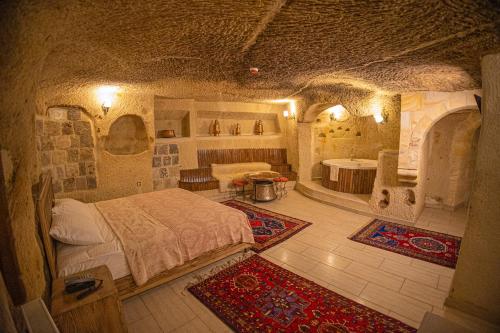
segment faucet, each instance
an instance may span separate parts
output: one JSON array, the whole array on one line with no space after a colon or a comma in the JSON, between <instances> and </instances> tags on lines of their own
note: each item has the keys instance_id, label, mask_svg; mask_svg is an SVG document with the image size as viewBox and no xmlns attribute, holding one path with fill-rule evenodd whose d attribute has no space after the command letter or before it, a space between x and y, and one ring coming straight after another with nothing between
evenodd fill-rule
<instances>
[{"instance_id":1,"label":"faucet","mask_svg":"<svg viewBox=\"0 0 500 333\"><path fill-rule=\"evenodd\" d=\"M354 161L355 154L354 153L354 147L351 147L350 156L350 160L353 161Z\"/></svg>"}]
</instances>

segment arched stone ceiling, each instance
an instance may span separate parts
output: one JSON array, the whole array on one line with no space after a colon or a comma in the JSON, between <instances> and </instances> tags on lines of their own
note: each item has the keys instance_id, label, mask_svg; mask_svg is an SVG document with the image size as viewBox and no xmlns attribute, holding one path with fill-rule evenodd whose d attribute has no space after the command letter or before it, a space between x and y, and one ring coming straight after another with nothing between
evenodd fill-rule
<instances>
[{"instance_id":1,"label":"arched stone ceiling","mask_svg":"<svg viewBox=\"0 0 500 333\"><path fill-rule=\"evenodd\" d=\"M279 97L299 95L308 90L328 86L397 92L417 90L460 90L480 87L480 57L484 54L500 51L500 6L496 0L390 0L385 1L267 0L131 1L113 1L41 0L18 6L25 22L44 37L50 52L44 65L42 86L61 84L69 85L103 81L146 84L171 81L223 83L228 88L225 92L252 98L269 97L269 91L275 91ZM260 68L259 74L253 77L248 70L252 66Z\"/></svg>"}]
</instances>

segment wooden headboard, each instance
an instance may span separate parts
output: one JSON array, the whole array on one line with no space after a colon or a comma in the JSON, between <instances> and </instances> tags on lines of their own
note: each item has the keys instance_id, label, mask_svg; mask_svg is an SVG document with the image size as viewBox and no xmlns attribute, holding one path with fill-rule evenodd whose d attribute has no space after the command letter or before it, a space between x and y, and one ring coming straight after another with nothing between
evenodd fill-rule
<instances>
[{"instance_id":1,"label":"wooden headboard","mask_svg":"<svg viewBox=\"0 0 500 333\"><path fill-rule=\"evenodd\" d=\"M52 208L54 204L54 196L51 177L50 175L42 175L39 185L39 193L36 206L36 211L40 225L42 240L44 245L46 256L52 279L57 278L56 261L56 245L49 233L52 222Z\"/></svg>"}]
</instances>

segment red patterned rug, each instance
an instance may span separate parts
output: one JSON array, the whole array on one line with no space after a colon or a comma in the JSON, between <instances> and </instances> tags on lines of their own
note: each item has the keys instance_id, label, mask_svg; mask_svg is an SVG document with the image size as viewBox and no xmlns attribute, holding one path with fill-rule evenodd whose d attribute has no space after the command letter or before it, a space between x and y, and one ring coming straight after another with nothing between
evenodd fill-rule
<instances>
[{"instance_id":1,"label":"red patterned rug","mask_svg":"<svg viewBox=\"0 0 500 333\"><path fill-rule=\"evenodd\" d=\"M390 222L376 219L349 238L349 239L365 244L404 255L444 266L455 268L459 252L461 242L461 238L455 236Z\"/></svg>"},{"instance_id":2,"label":"red patterned rug","mask_svg":"<svg viewBox=\"0 0 500 333\"><path fill-rule=\"evenodd\" d=\"M223 321L237 332L337 332L341 333L354 332L400 332L417 332L412 327L344 297L313 282L299 276L272 263L256 255L226 269L187 289Z\"/></svg>"},{"instance_id":3,"label":"red patterned rug","mask_svg":"<svg viewBox=\"0 0 500 333\"><path fill-rule=\"evenodd\" d=\"M311 223L264 209L236 200L230 200L222 203L228 206L242 211L246 213L252 228L255 241L255 245L251 249L258 253L259 253L285 240L311 224Z\"/></svg>"}]
</instances>

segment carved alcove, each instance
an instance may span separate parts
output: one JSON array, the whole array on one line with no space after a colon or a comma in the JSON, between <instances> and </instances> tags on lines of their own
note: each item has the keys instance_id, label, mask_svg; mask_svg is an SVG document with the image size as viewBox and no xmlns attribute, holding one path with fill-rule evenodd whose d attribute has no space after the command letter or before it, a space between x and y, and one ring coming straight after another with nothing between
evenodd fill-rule
<instances>
[{"instance_id":1,"label":"carved alcove","mask_svg":"<svg viewBox=\"0 0 500 333\"><path fill-rule=\"evenodd\" d=\"M148 150L148 137L145 125L141 117L134 115L124 115L115 120L110 127L108 135L105 140L105 150L114 155L132 155L141 153Z\"/></svg>"}]
</instances>

